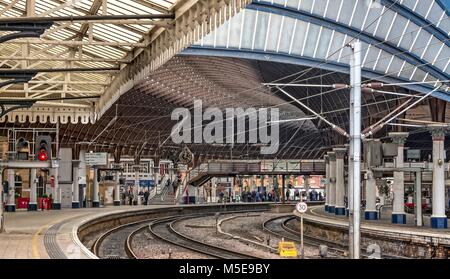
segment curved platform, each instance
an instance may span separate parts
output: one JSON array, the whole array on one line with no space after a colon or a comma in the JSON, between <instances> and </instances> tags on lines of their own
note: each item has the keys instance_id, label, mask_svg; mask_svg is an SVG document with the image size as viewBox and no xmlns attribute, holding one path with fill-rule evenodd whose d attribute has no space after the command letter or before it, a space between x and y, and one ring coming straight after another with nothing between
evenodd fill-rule
<instances>
[{"instance_id":1,"label":"curved platform","mask_svg":"<svg viewBox=\"0 0 450 279\"><path fill-rule=\"evenodd\" d=\"M448 258L450 251L450 229L431 229L429 226L430 222L430 218L424 216L424 220L425 226L421 227L414 226L414 216L411 214L406 214L406 225L391 224L391 211L387 209L382 212L380 220L364 220L364 212L362 212L361 229L361 245L363 250L366 251L370 245L380 247L382 255L395 255L400 257L417 258ZM348 216L339 216L325 212L324 206L313 206L304 214L305 230L305 234L315 235L320 238L331 240L335 242L339 242L345 245L348 243Z\"/></svg>"},{"instance_id":2,"label":"curved platform","mask_svg":"<svg viewBox=\"0 0 450 279\"><path fill-rule=\"evenodd\" d=\"M85 251L83 251L73 237L73 228L79 224L89 219L116 213L138 210L165 207L155 205L153 206L121 206L119 210L117 207L70 209L31 212L25 211L21 211L13 213L5 213L5 225L6 231L0 234L0 259L61 259L70 258L77 259L89 258Z\"/></svg>"}]
</instances>

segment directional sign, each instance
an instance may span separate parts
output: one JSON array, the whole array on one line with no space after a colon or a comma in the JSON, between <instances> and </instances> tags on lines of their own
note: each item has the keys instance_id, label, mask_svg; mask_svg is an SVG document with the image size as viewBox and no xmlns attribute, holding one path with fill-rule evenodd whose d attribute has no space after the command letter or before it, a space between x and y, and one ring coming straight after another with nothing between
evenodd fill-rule
<instances>
[{"instance_id":1,"label":"directional sign","mask_svg":"<svg viewBox=\"0 0 450 279\"><path fill-rule=\"evenodd\" d=\"M303 213L305 213L307 210L307 204L303 202L300 202L296 204L296 208L298 212Z\"/></svg>"},{"instance_id":2,"label":"directional sign","mask_svg":"<svg viewBox=\"0 0 450 279\"><path fill-rule=\"evenodd\" d=\"M86 153L86 164L90 166L100 166L107 165L107 153Z\"/></svg>"}]
</instances>

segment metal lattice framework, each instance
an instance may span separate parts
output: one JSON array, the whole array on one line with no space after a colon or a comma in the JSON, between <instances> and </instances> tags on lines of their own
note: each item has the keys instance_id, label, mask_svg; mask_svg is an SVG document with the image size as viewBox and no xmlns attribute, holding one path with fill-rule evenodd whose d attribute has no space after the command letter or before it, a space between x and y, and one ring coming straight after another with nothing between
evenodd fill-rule
<instances>
[{"instance_id":1,"label":"metal lattice framework","mask_svg":"<svg viewBox=\"0 0 450 279\"><path fill-rule=\"evenodd\" d=\"M41 74L24 86L12 85L0 92L7 98L18 95L27 96L82 96L92 94L102 94L99 102L75 101L53 104L40 104L9 115L6 127L22 122L24 126L52 127L58 121L62 123L61 144L114 153L160 156L180 148L167 140L175 121L170 120L170 113L177 107L192 107L194 98L202 100L205 107L280 107L284 119L308 116L308 112L278 92L260 85L291 75L292 79L284 78L282 82L292 82L302 71L301 83L324 84L348 83L349 56L345 44L353 38L363 41L363 78L387 82L406 82L410 84L390 88L393 92L416 95L426 93L441 80L448 80L433 96L449 102L448 88L450 56L448 11L441 1L333 0L283 0L265 1L199 0L170 2L141 0L120 11L124 14L138 13L134 8L144 6L153 13L174 13L175 20L160 20L153 24L94 23L90 22L80 23L81 39L73 37L50 37L69 32L76 23L70 22L51 33L49 37L14 41L0 46L4 48L15 46L2 65L15 65L19 68L34 63L48 67L103 66L120 65L120 71L97 73ZM285 158L319 158L332 147L342 145L346 140L318 119L281 125L279 153L269 157ZM341 128L348 130L348 90L339 90L329 93L319 88L288 88L291 94ZM400 105L406 97L366 92L363 96L363 128L369 126ZM220 158L261 158L258 145L214 145L199 144L188 146L198 156ZM85 11L113 13L111 9L128 1L76 1L60 2L47 0L58 4L50 14L59 16L58 11L71 12L74 6ZM426 100L407 112L402 118L450 122L449 106L443 106L447 111L443 119L437 120L430 116L430 104ZM410 129L412 134L407 144L426 149L430 142L428 132L423 129ZM106 28L125 28L143 28L134 41L128 37L133 31L119 32L118 39ZM5 13L18 8L24 15L28 9L19 5L22 1L2 1ZM74 49L58 57L50 54L59 49L63 50ZM376 137L382 137L395 128L387 126ZM21 50L27 46L32 55L22 58ZM122 49L122 56L111 57ZM35 9L45 1L35 2ZM48 54L39 47L49 47Z\"/></svg>"},{"instance_id":2,"label":"metal lattice framework","mask_svg":"<svg viewBox=\"0 0 450 279\"><path fill-rule=\"evenodd\" d=\"M39 73L28 83L21 85L9 85L0 89L1 98L30 99L101 95L97 103L90 100L77 101L39 102L30 109L24 109L9 115L8 121L32 122L93 123L101 117L121 95L143 80L152 71L159 67L180 51L230 18L250 1L244 0L228 0L210 1L140 0L136 1L118 0L72 0L68 1L52 0L5 0L0 2L0 20L23 18L54 18L97 15L106 16L159 15L163 14L172 15L173 19L157 19L77 20L57 21L38 38L21 38L1 43L0 67L9 69L94 68L117 66L120 70L115 71L95 72ZM11 32L1 32L1 35L7 35Z\"/></svg>"}]
</instances>

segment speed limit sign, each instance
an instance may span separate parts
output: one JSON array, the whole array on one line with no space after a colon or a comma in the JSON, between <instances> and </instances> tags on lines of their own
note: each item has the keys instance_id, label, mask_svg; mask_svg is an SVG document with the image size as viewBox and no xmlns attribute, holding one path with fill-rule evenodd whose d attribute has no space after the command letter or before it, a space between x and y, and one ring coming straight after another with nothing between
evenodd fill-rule
<instances>
[{"instance_id":1,"label":"speed limit sign","mask_svg":"<svg viewBox=\"0 0 450 279\"><path fill-rule=\"evenodd\" d=\"M307 204L304 202L300 202L296 204L296 208L299 213L305 213L307 210Z\"/></svg>"}]
</instances>

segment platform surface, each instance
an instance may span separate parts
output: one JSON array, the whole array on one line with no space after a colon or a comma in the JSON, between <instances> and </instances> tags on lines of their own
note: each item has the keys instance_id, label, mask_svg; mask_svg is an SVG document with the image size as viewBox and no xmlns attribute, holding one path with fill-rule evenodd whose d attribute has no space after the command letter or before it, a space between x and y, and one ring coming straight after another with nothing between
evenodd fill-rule
<instances>
[{"instance_id":1,"label":"platform surface","mask_svg":"<svg viewBox=\"0 0 450 279\"><path fill-rule=\"evenodd\" d=\"M70 209L38 211L33 212L23 211L19 211L11 213L5 213L5 227L6 231L0 234L0 259L29 259L86 258L75 244L72 238L72 228L85 220L106 214L131 210L146 209L164 207L160 205L150 205L148 206L123 206L117 207L111 206L99 208L92 208Z\"/></svg>"},{"instance_id":2,"label":"platform surface","mask_svg":"<svg viewBox=\"0 0 450 279\"><path fill-rule=\"evenodd\" d=\"M431 228L430 220L430 216L423 216L423 226L418 228L415 224L415 218L413 214L406 213L406 224L391 224L391 217L392 209L388 207L383 209L380 220L364 220L364 211L361 211L361 226L371 229L379 229L400 232L410 233L424 235L422 234L427 234L446 238L450 238L450 229L435 229ZM348 216L340 216L326 212L325 213L324 206L315 206L309 208L307 214L310 218L320 220L326 220L330 222L342 225L348 225Z\"/></svg>"}]
</instances>

